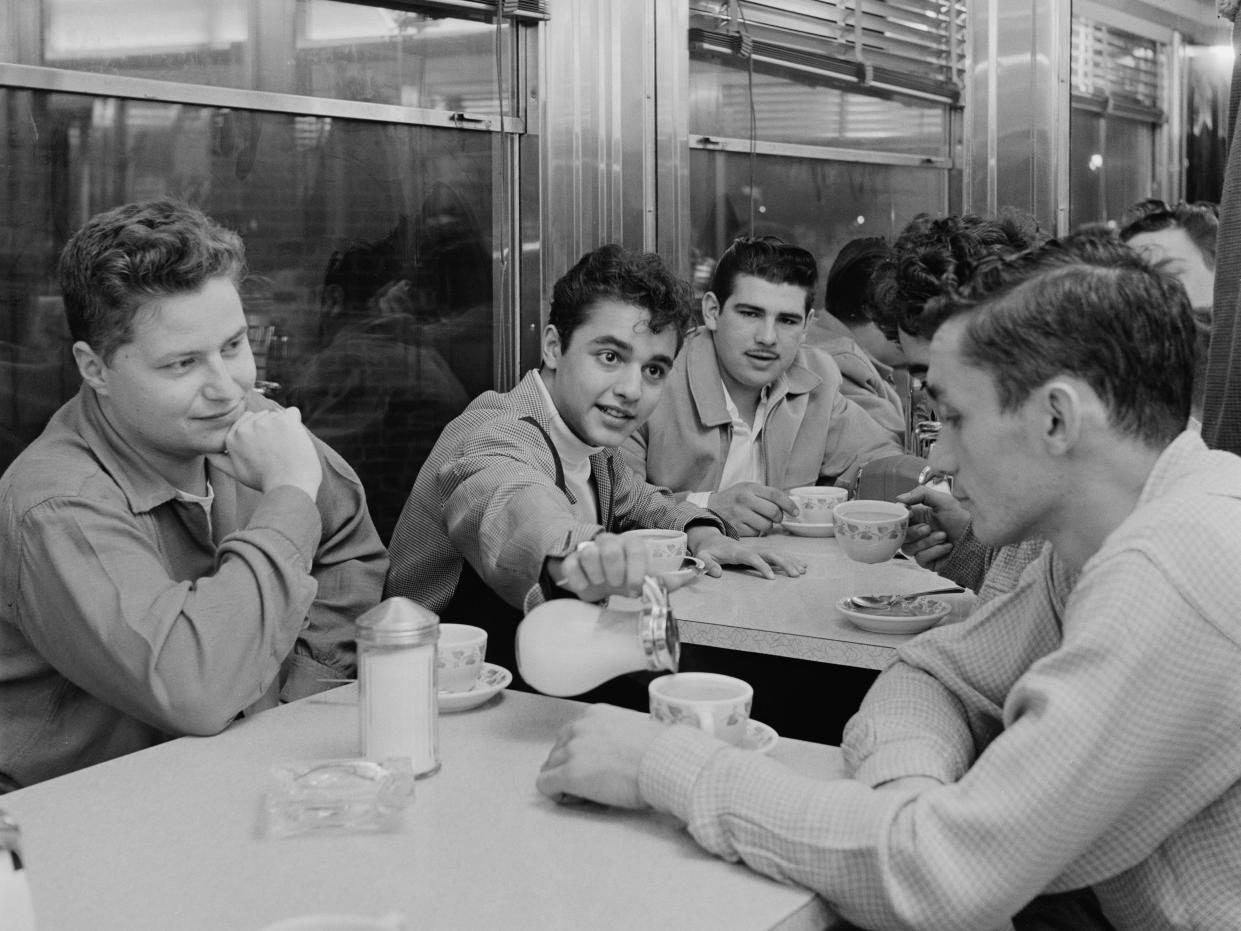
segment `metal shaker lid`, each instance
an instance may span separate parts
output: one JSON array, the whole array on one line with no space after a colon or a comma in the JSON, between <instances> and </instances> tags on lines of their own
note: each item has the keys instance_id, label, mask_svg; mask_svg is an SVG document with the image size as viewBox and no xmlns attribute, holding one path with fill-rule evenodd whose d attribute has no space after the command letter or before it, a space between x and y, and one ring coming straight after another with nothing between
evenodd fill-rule
<instances>
[{"instance_id":1,"label":"metal shaker lid","mask_svg":"<svg viewBox=\"0 0 1241 931\"><path fill-rule=\"evenodd\" d=\"M406 597L394 596L386 599L357 618L356 625L356 635L359 643L380 646L415 646L436 642L439 632L439 618L436 613Z\"/></svg>"}]
</instances>

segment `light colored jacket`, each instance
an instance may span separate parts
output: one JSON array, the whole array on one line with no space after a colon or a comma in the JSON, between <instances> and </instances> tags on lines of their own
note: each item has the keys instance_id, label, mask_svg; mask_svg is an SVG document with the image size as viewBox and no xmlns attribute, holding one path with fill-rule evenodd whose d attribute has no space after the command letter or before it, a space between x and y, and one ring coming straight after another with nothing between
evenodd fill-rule
<instances>
[{"instance_id":1,"label":"light colored jacket","mask_svg":"<svg viewBox=\"0 0 1241 931\"><path fill-rule=\"evenodd\" d=\"M842 372L829 355L819 349L802 346L790 368L769 387L767 417L760 438L768 485L785 488L817 484L821 479L845 486L852 480L859 466L877 457L903 454L904 450L864 410L841 393ZM621 446L627 462L640 477L683 495L692 491L717 491L731 442L732 426L711 332L701 328L690 335L675 362L655 413Z\"/></svg>"},{"instance_id":2,"label":"light colored jacket","mask_svg":"<svg viewBox=\"0 0 1241 931\"><path fill-rule=\"evenodd\" d=\"M905 431L905 414L900 392L894 383L892 368L872 358L853 337L847 326L824 311L818 311L808 331L805 344L821 349L830 355L840 369L842 377L841 393L862 407L897 443L904 443Z\"/></svg>"}]
</instances>

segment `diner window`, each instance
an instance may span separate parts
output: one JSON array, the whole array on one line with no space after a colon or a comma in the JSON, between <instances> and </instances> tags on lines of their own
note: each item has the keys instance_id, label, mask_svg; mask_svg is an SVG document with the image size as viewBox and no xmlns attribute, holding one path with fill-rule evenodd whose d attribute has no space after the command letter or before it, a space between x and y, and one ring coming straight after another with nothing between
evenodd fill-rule
<instances>
[{"instance_id":1,"label":"diner window","mask_svg":"<svg viewBox=\"0 0 1241 931\"><path fill-rule=\"evenodd\" d=\"M898 5L869 0L845 4L831 0L691 0L689 93L691 253L696 287L704 288L717 257L737 234L775 235L807 248L819 258L824 274L840 247L855 237L896 235L915 214L959 209L961 178L957 163L965 17L964 1L914 0Z\"/></svg>"},{"instance_id":2,"label":"diner window","mask_svg":"<svg viewBox=\"0 0 1241 931\"><path fill-rule=\"evenodd\" d=\"M1158 185L1159 153L1165 121L1164 103L1168 51L1165 43L1116 29L1076 15L1072 18L1070 150L1070 227L1090 222L1117 221L1128 206L1150 196L1164 196Z\"/></svg>"},{"instance_id":3,"label":"diner window","mask_svg":"<svg viewBox=\"0 0 1241 931\"><path fill-rule=\"evenodd\" d=\"M515 20L464 19L323 0L274 4L251 0L205 4L166 0L140 0L102 5L80 0L4 0L10 22L33 22L22 42L0 43L0 165L0 469L7 466L78 386L56 280L56 259L67 238L92 214L126 202L164 196L184 198L244 237L250 271L241 288L262 390L283 403L298 404L308 427L349 461L364 482L375 523L386 541L422 463L443 426L475 395L496 385L505 333L517 331L516 309L503 299L505 269L500 257L511 227L507 133L519 129L512 102ZM41 5L44 18L23 16Z\"/></svg>"}]
</instances>

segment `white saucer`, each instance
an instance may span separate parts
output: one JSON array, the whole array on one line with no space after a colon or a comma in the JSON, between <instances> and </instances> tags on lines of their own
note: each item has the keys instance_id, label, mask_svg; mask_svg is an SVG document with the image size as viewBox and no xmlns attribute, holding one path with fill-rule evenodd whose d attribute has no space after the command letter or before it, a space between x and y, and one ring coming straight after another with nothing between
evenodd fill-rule
<instances>
[{"instance_id":1,"label":"white saucer","mask_svg":"<svg viewBox=\"0 0 1241 931\"><path fill-rule=\"evenodd\" d=\"M441 713L461 711L476 707L486 702L511 683L513 674L503 667L492 663L484 663L484 667L478 679L470 690L459 692L439 691L438 696L438 708Z\"/></svg>"},{"instance_id":2,"label":"white saucer","mask_svg":"<svg viewBox=\"0 0 1241 931\"><path fill-rule=\"evenodd\" d=\"M834 524L827 524L794 522L785 520L781 524L790 534L806 537L835 537Z\"/></svg>"},{"instance_id":3,"label":"white saucer","mask_svg":"<svg viewBox=\"0 0 1241 931\"><path fill-rule=\"evenodd\" d=\"M950 605L937 599L921 598L907 605L914 612L896 615L883 613L881 608L861 610L852 605L847 596L836 603L836 608L857 626L866 631L889 634L914 634L933 627L951 612Z\"/></svg>"},{"instance_id":4,"label":"white saucer","mask_svg":"<svg viewBox=\"0 0 1241 931\"><path fill-rule=\"evenodd\" d=\"M766 754L778 743L779 735L771 726L751 718L747 724L746 732L737 748Z\"/></svg>"}]
</instances>

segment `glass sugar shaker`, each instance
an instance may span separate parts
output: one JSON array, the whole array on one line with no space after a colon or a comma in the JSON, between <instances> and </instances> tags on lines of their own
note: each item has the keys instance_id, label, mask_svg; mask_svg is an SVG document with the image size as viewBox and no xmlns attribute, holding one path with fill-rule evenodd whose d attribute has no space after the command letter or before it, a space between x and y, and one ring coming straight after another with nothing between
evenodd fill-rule
<instances>
[{"instance_id":1,"label":"glass sugar shaker","mask_svg":"<svg viewBox=\"0 0 1241 931\"><path fill-rule=\"evenodd\" d=\"M388 598L359 617L356 623L359 677L359 712L362 756L378 762L395 757L409 758L415 777L427 776L439 770L436 645L439 633L439 619L435 613L409 599L400 596Z\"/></svg>"},{"instance_id":2,"label":"glass sugar shaker","mask_svg":"<svg viewBox=\"0 0 1241 931\"><path fill-rule=\"evenodd\" d=\"M35 931L33 904L27 875L22 857L20 830L16 821L6 813L0 810L0 925L7 931Z\"/></svg>"}]
</instances>

